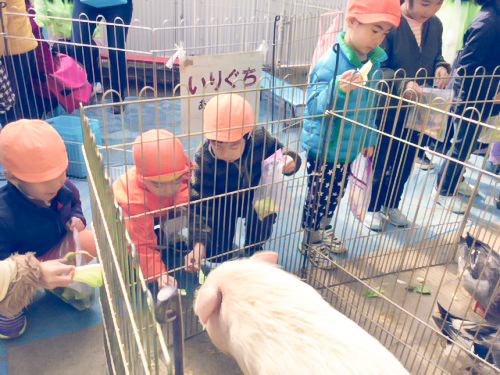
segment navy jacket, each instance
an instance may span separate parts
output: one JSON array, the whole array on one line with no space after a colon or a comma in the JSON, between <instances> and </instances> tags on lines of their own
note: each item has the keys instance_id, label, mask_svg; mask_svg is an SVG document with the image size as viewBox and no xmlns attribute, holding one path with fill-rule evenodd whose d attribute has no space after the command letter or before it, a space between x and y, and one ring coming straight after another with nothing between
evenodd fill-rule
<instances>
[{"instance_id":1,"label":"navy jacket","mask_svg":"<svg viewBox=\"0 0 500 375\"><path fill-rule=\"evenodd\" d=\"M32 251L38 256L42 256L55 246L67 233L66 223L74 216L79 218L86 224L81 207L80 195L77 189L68 179L64 186L52 201L51 207L45 208L37 206L27 198L13 185L9 183L0 189L0 260L6 259L15 252L22 254Z\"/></svg>"},{"instance_id":2,"label":"navy jacket","mask_svg":"<svg viewBox=\"0 0 500 375\"><path fill-rule=\"evenodd\" d=\"M205 141L198 149L195 158L195 167L191 179L190 202L191 215L194 227L190 235L195 243L200 242L206 244L209 250L212 246L211 242L217 222L221 227L216 230L223 230L222 223L231 220L230 214L235 214L253 200L254 190L246 189L258 186L261 178L263 160L275 153L278 149L282 149L284 154L292 157L296 163L296 169L292 174L297 172L300 168L301 162L300 156L292 150L287 150L281 142L270 134L264 127L258 126L247 138L246 146L241 158L234 162L226 162L215 157L211 150L209 141ZM202 199L227 194L224 198L215 198L199 203L195 201ZM228 193L238 192L236 195ZM211 232L211 236L206 235Z\"/></svg>"},{"instance_id":3,"label":"navy jacket","mask_svg":"<svg viewBox=\"0 0 500 375\"><path fill-rule=\"evenodd\" d=\"M412 31L405 17L401 17L401 25L397 28L393 28L387 36L381 46L386 51L388 58L382 65L383 70L389 69L395 73L395 78L400 79L407 77L410 80L417 76L416 82L420 85L432 86L432 79L424 79L427 77L434 77L436 69L441 66L446 68L449 73L452 67L445 61L442 55L442 39L443 27L441 22L435 15L423 24L421 46L419 47ZM397 80L393 92L398 96L402 87L399 86L400 81ZM383 73L385 77L390 78L390 74Z\"/></svg>"},{"instance_id":4,"label":"navy jacket","mask_svg":"<svg viewBox=\"0 0 500 375\"><path fill-rule=\"evenodd\" d=\"M464 47L457 58L457 75L455 79L453 88L457 101L463 101L467 103L458 103L454 112L461 114L466 107L476 107L482 114L481 118L484 122L487 117L497 115L500 111L500 105L495 105L492 110L491 104L473 103L477 101L491 100L499 90L500 77L500 0L496 0L492 3L484 6L471 23L464 37ZM495 75L495 77L487 77L467 78L463 76L475 75ZM469 117L470 113L466 112L465 116ZM477 68L484 67L484 69Z\"/></svg>"}]
</instances>

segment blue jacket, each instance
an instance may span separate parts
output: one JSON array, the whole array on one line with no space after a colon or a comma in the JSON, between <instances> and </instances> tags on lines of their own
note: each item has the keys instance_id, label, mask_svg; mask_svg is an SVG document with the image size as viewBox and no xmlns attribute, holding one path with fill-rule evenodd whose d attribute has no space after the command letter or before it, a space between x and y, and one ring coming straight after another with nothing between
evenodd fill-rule
<instances>
[{"instance_id":1,"label":"blue jacket","mask_svg":"<svg viewBox=\"0 0 500 375\"><path fill-rule=\"evenodd\" d=\"M74 216L80 218L85 225L85 220L82 212L80 198L78 190L68 179L63 187L52 201L50 207L41 207L36 205L22 194L15 186L9 183L0 189L0 260L4 260L14 253L20 253L35 252L36 256L42 256L50 250L61 241L67 232L66 224L70 218Z\"/></svg>"},{"instance_id":2,"label":"blue jacket","mask_svg":"<svg viewBox=\"0 0 500 375\"><path fill-rule=\"evenodd\" d=\"M307 103L301 139L302 147L308 152L308 156L315 158L319 156L321 161L323 156L324 139L328 134L328 127L333 126L330 139L326 142L327 150L327 161L346 163L353 161L363 148L376 146L378 134L348 120L344 121L341 117L335 117L332 122L330 117L322 117L325 111L333 108L327 108L334 86L336 98L332 100L335 106L334 110L337 114L370 127L376 129L375 119L376 95L372 91L356 89L351 92L348 102L346 104L346 94L338 89L338 77L348 70L361 68L363 64L352 49L345 43L344 38L345 33L340 33L336 40L340 47L340 56L337 77L334 77L337 57L332 47L318 62L310 76L310 84L307 91ZM369 74L369 87L375 87L374 74L380 67L380 63L386 60L388 55L379 47L370 53L368 57L374 65Z\"/></svg>"},{"instance_id":3,"label":"blue jacket","mask_svg":"<svg viewBox=\"0 0 500 375\"><path fill-rule=\"evenodd\" d=\"M457 114L461 115L465 108L476 107L481 113L481 120L486 121L488 117L497 115L500 111L500 105L496 104L492 106L491 102L485 104L484 101L493 99L500 87L500 0L496 0L484 6L471 23L464 37L464 47L457 59L457 73L453 87L457 101L467 102L457 104L453 111ZM465 75L470 76L477 75L477 78L464 78ZM468 112L464 115L470 117L474 112ZM489 76L482 78L483 74Z\"/></svg>"}]
</instances>

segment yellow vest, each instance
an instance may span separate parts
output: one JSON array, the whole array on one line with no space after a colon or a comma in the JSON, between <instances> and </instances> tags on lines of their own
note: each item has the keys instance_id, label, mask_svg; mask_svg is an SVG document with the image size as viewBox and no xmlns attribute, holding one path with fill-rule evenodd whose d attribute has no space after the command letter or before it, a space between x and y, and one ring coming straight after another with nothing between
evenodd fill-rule
<instances>
[{"instance_id":1,"label":"yellow vest","mask_svg":"<svg viewBox=\"0 0 500 375\"><path fill-rule=\"evenodd\" d=\"M5 49L5 39L8 43L9 51L9 55L19 55L34 50L38 45L33 34L29 18L27 15L26 6L24 0L7 0L7 7L2 10L3 20L4 26L6 29L8 37L0 37L0 56L4 56L6 54ZM0 23L0 31L3 33L2 27Z\"/></svg>"}]
</instances>

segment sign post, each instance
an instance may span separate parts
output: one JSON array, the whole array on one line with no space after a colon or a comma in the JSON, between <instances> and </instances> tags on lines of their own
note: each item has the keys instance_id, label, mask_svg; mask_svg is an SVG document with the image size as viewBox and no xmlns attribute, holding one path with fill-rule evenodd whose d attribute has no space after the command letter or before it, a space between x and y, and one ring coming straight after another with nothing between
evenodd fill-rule
<instances>
[{"instance_id":1,"label":"sign post","mask_svg":"<svg viewBox=\"0 0 500 375\"><path fill-rule=\"evenodd\" d=\"M206 56L195 56L186 58L180 65L181 96L188 96L206 94L202 97L191 97L182 100L181 108L182 112L182 128L185 135L202 131L203 110L207 102L216 94L245 90L250 90L244 93L240 93L252 106L257 115L259 111L259 88L264 56L261 51L246 52Z\"/></svg>"}]
</instances>

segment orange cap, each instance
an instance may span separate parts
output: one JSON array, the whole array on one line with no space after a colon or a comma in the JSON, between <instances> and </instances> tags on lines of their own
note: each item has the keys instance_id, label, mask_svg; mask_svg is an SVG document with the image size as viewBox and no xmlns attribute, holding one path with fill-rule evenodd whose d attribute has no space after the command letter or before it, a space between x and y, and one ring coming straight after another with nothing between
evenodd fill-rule
<instances>
[{"instance_id":1,"label":"orange cap","mask_svg":"<svg viewBox=\"0 0 500 375\"><path fill-rule=\"evenodd\" d=\"M11 123L2 130L0 134L0 161L8 171L17 178L22 181L30 183L37 183L50 181L55 179L62 175L68 167L69 162L65 145L62 139L55 129L47 123L41 120L33 120L23 119L18 121Z\"/></svg>"},{"instance_id":2,"label":"orange cap","mask_svg":"<svg viewBox=\"0 0 500 375\"><path fill-rule=\"evenodd\" d=\"M350 0L347 10L347 18L353 17L362 24L373 24L381 22L387 22L395 27L399 27L401 16L401 5L400 0Z\"/></svg>"},{"instance_id":3,"label":"orange cap","mask_svg":"<svg viewBox=\"0 0 500 375\"><path fill-rule=\"evenodd\" d=\"M255 116L253 108L248 101L239 95L235 94L220 94L209 100L204 110L203 127L207 139L222 142L235 142L241 140L245 134L251 133L255 125Z\"/></svg>"},{"instance_id":4,"label":"orange cap","mask_svg":"<svg viewBox=\"0 0 500 375\"><path fill-rule=\"evenodd\" d=\"M147 180L160 181L171 181L189 172L189 158L185 154L181 141L175 138L173 134L163 129L158 130L154 129L144 133L136 139L133 148L133 155L137 173Z\"/></svg>"}]
</instances>

